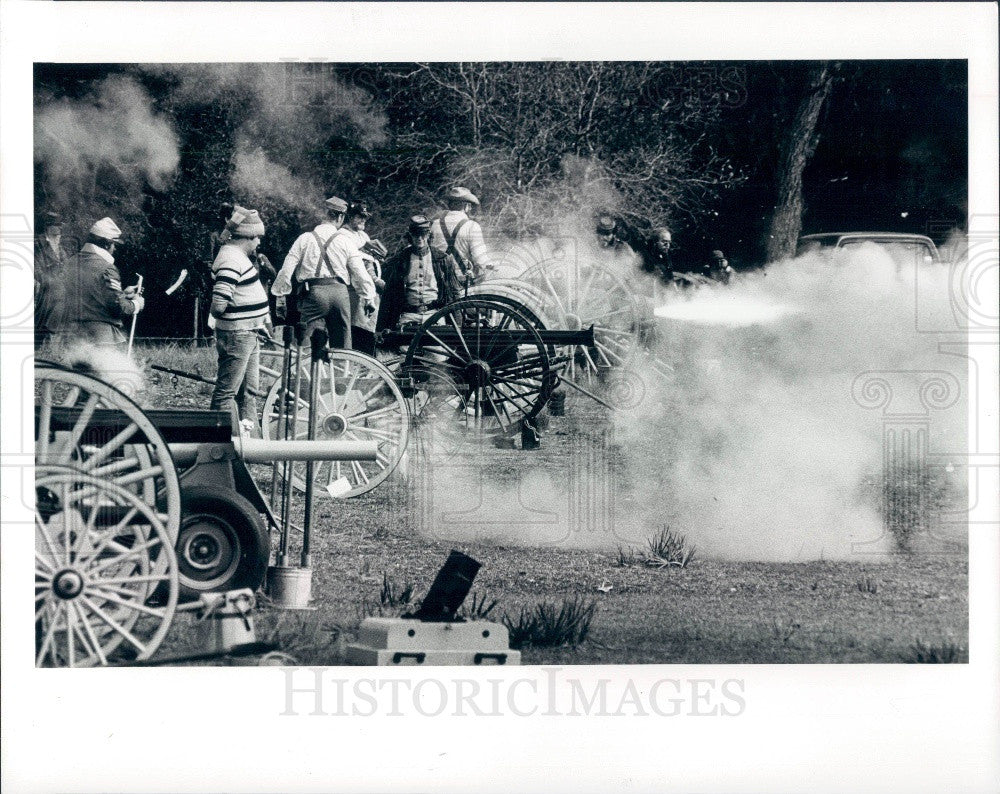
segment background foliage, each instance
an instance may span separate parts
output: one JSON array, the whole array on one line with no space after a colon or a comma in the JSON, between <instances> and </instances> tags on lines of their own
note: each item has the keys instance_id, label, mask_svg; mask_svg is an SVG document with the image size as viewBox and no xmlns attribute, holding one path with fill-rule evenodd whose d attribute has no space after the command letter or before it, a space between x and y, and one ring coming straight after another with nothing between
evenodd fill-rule
<instances>
[{"instance_id":1,"label":"background foliage","mask_svg":"<svg viewBox=\"0 0 1000 794\"><path fill-rule=\"evenodd\" d=\"M169 285L184 266L195 275L175 304L177 311L158 312L150 335L190 335L193 295L204 287L220 203L232 199L261 210L269 228L262 249L278 266L294 237L314 222L323 196L333 194L374 204L371 232L393 249L414 211L437 212L446 187L463 183L483 199L482 222L493 236L507 240L585 229L596 211L612 211L642 229L664 224L674 228L678 265L702 259L712 248L722 248L739 268L763 264L781 179L782 156L791 136L807 134L814 149L802 176L802 231L876 230L944 233L965 223L967 171L966 65L956 60L836 63L830 90L814 129L797 129L793 122L815 63L588 62L383 64L300 63L155 65L35 65L35 200L37 211L60 210L68 222L64 235L71 248L94 219L111 214L129 237L118 261L128 283L140 271L153 292Z\"/></svg>"}]
</instances>

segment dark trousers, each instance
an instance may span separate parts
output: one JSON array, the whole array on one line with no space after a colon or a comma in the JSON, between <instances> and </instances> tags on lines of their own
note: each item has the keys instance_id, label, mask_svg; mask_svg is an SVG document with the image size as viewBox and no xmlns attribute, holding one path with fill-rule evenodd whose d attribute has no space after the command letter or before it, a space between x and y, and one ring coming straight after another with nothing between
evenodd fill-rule
<instances>
[{"instance_id":1,"label":"dark trousers","mask_svg":"<svg viewBox=\"0 0 1000 794\"><path fill-rule=\"evenodd\" d=\"M350 318L350 301L347 285L340 283L331 284L311 285L308 292L299 301L301 342L306 343L311 338L313 330L318 328L326 330L329 336L329 347L351 349L352 345Z\"/></svg>"},{"instance_id":2,"label":"dark trousers","mask_svg":"<svg viewBox=\"0 0 1000 794\"><path fill-rule=\"evenodd\" d=\"M358 326L352 326L351 330L352 336L353 349L357 351L368 355L372 357L376 357L375 334L372 332Z\"/></svg>"}]
</instances>

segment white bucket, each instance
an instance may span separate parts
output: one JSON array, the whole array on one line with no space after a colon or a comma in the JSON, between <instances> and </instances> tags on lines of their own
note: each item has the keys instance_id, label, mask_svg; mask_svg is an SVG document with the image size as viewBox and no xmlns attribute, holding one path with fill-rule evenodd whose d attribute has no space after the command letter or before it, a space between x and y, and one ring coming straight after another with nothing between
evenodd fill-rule
<instances>
[{"instance_id":1,"label":"white bucket","mask_svg":"<svg viewBox=\"0 0 1000 794\"><path fill-rule=\"evenodd\" d=\"M311 598L311 568L303 568L288 566L273 566L268 569L268 592L275 608L294 609L313 609L308 605Z\"/></svg>"}]
</instances>

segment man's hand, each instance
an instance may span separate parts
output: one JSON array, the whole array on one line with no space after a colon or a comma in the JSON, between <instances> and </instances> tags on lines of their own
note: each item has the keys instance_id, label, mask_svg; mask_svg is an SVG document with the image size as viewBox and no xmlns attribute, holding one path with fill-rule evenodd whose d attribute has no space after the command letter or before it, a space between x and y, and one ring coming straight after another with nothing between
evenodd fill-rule
<instances>
[{"instance_id":1,"label":"man's hand","mask_svg":"<svg viewBox=\"0 0 1000 794\"><path fill-rule=\"evenodd\" d=\"M133 300L138 293L138 287L133 285L124 288L123 293L126 298Z\"/></svg>"},{"instance_id":2,"label":"man's hand","mask_svg":"<svg viewBox=\"0 0 1000 794\"><path fill-rule=\"evenodd\" d=\"M373 281L378 294L382 294L385 290L386 282L379 278L375 278Z\"/></svg>"},{"instance_id":3,"label":"man's hand","mask_svg":"<svg viewBox=\"0 0 1000 794\"><path fill-rule=\"evenodd\" d=\"M133 294L132 296L128 296L134 307L134 313L137 314L143 310L145 302L143 296L139 294ZM133 287L128 289L134 289ZM127 289L126 291L125 290L127 296Z\"/></svg>"}]
</instances>

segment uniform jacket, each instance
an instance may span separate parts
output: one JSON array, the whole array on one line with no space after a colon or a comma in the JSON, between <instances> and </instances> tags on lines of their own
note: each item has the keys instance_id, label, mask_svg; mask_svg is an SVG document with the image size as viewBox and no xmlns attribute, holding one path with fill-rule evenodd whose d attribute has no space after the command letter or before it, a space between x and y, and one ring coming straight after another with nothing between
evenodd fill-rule
<instances>
[{"instance_id":1,"label":"uniform jacket","mask_svg":"<svg viewBox=\"0 0 1000 794\"><path fill-rule=\"evenodd\" d=\"M123 320L135 313L135 305L123 294L120 274L111 255L107 251L87 242L78 254L67 261L65 283L65 321L79 323L103 323L120 329L123 325Z\"/></svg>"},{"instance_id":2,"label":"uniform jacket","mask_svg":"<svg viewBox=\"0 0 1000 794\"><path fill-rule=\"evenodd\" d=\"M413 251L412 245L407 245L387 259L383 266L383 277L386 283L378 319L378 329L393 328L398 322L400 315L406 311L405 288L405 280L410 264L410 258ZM455 291L454 283L456 279L448 277L445 256L431 248L431 258L438 289L438 298L431 306L438 308L460 297Z\"/></svg>"},{"instance_id":3,"label":"uniform jacket","mask_svg":"<svg viewBox=\"0 0 1000 794\"><path fill-rule=\"evenodd\" d=\"M44 236L36 237L34 251L34 293L35 331L43 337L58 332L65 306L66 263L70 256L61 245L55 250Z\"/></svg>"}]
</instances>

